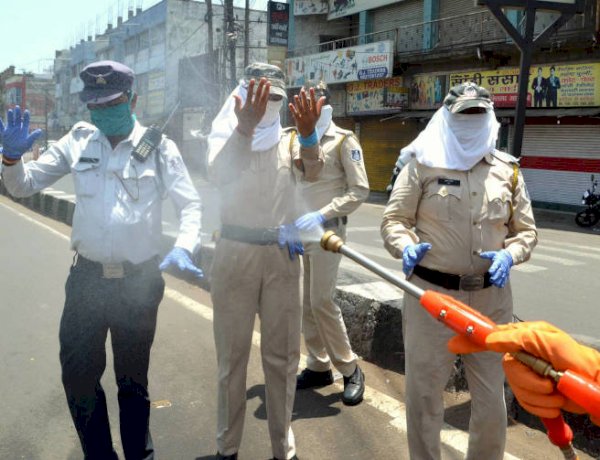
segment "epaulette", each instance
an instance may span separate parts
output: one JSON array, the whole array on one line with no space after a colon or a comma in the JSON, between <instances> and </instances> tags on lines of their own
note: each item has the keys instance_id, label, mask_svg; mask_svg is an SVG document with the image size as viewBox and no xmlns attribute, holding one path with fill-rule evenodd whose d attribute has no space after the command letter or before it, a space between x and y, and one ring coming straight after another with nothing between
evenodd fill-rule
<instances>
[{"instance_id":1,"label":"epaulette","mask_svg":"<svg viewBox=\"0 0 600 460\"><path fill-rule=\"evenodd\" d=\"M71 128L70 132L71 136L76 137L74 138L80 139L88 137L93 135L97 131L97 127L87 122L83 121L79 121Z\"/></svg>"},{"instance_id":2,"label":"epaulette","mask_svg":"<svg viewBox=\"0 0 600 460\"><path fill-rule=\"evenodd\" d=\"M97 128L93 125L87 122L83 121L78 121L71 129L71 131L75 132L76 131L88 131L92 132L96 130Z\"/></svg>"},{"instance_id":3,"label":"epaulette","mask_svg":"<svg viewBox=\"0 0 600 460\"><path fill-rule=\"evenodd\" d=\"M492 153L493 156L503 162L511 165L515 164L519 167L519 159L508 153L498 150L494 150Z\"/></svg>"},{"instance_id":4,"label":"epaulette","mask_svg":"<svg viewBox=\"0 0 600 460\"><path fill-rule=\"evenodd\" d=\"M353 131L342 128L336 125L335 128L336 132L337 132L346 136L354 135Z\"/></svg>"}]
</instances>

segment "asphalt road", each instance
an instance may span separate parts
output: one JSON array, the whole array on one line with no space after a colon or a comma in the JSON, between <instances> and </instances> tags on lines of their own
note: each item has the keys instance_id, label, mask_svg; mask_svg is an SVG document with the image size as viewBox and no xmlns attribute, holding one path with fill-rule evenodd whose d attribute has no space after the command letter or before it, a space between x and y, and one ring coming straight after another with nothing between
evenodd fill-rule
<instances>
[{"instance_id":1,"label":"asphalt road","mask_svg":"<svg viewBox=\"0 0 600 460\"><path fill-rule=\"evenodd\" d=\"M69 227L32 212L0 196L0 217L4 232L0 242L0 250L4 263L0 264L0 313L2 320L0 330L0 390L4 399L0 416L0 458L36 460L80 460L82 456L70 419L62 390L58 357L58 328L64 297L64 286L72 256L68 246ZM166 275L168 288L160 310L156 340L153 348L150 375L150 391L153 404L151 424L158 458L172 460L210 460L215 451L216 386L210 298L205 291ZM362 361L367 378L368 389L364 403L354 408L343 407L339 398L340 383L317 391L298 392L293 424L301 460L336 459L345 460L374 458L392 460L407 458L403 396L403 376ZM256 335L248 371L246 428L240 456L241 460L263 460L271 457L265 418L263 378ZM448 394L444 443L444 460L460 459L465 455L469 400L466 394ZM547 442L544 434L515 423L510 424L506 459L561 459L561 454ZM114 439L119 453L118 413L112 363L109 357L103 382L107 395Z\"/></svg>"},{"instance_id":2,"label":"asphalt road","mask_svg":"<svg viewBox=\"0 0 600 460\"><path fill-rule=\"evenodd\" d=\"M512 269L511 278L516 315L525 320L545 320L554 323L588 343L600 345L600 331L596 322L589 319L597 317L598 294L596 288L598 267L600 263L600 228L582 229L576 226L572 214L534 209L539 232L539 243L529 261ZM401 262L392 258L383 247L379 229L385 204L366 203L350 216L347 232L347 242L356 250L402 277ZM346 258L342 262L338 285L348 290L382 300L401 298L404 294ZM220 227L218 212L218 194L204 179L193 173L192 178L201 195L203 203L203 242L210 245L211 233ZM163 226L165 232L175 235L178 229L177 216L170 201L166 199L164 206ZM73 193L72 178L67 176L51 187L69 194Z\"/></svg>"}]
</instances>

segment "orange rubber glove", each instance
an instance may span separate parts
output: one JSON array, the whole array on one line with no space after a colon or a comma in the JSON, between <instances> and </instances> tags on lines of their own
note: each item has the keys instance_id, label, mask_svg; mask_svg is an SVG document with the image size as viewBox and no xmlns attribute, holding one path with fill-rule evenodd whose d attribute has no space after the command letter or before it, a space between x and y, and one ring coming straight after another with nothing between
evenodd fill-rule
<instances>
[{"instance_id":1,"label":"orange rubber glove","mask_svg":"<svg viewBox=\"0 0 600 460\"><path fill-rule=\"evenodd\" d=\"M565 332L546 322L538 322L522 322L496 326L496 330L488 335L486 339L487 350L505 353L525 351L550 363L555 370L560 371L570 370L600 383L600 352L579 344ZM554 418L560 415L560 409L578 413L584 412L581 408L557 391L553 381L539 375L507 353L503 361L506 376L515 396L523 408L535 415L546 418ZM466 337L455 336L448 343L449 350L454 353L461 354L483 351L482 347L472 344ZM595 424L600 425L600 420L591 418Z\"/></svg>"}]
</instances>

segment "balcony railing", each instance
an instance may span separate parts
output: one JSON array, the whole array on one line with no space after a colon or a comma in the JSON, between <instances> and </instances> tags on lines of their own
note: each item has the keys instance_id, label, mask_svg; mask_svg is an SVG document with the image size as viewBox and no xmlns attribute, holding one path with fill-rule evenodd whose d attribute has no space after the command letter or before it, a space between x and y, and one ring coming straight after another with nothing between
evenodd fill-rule
<instances>
[{"instance_id":1,"label":"balcony railing","mask_svg":"<svg viewBox=\"0 0 600 460\"><path fill-rule=\"evenodd\" d=\"M355 36L296 49L289 52L289 57L295 57L386 40L392 40L395 45L395 54L407 57L428 54L435 54L463 48L473 48L477 46L503 44L513 42L510 37L489 11L484 10L475 12L421 23L402 26L392 29L363 35ZM563 27L549 38L547 42L562 41L570 37L582 35L585 31L590 32L588 39L592 37L595 32L592 25L596 14L595 7L590 7L594 10L574 17ZM540 34L553 19L550 15L538 16L536 28L536 34ZM589 5L594 3L588 0Z\"/></svg>"}]
</instances>

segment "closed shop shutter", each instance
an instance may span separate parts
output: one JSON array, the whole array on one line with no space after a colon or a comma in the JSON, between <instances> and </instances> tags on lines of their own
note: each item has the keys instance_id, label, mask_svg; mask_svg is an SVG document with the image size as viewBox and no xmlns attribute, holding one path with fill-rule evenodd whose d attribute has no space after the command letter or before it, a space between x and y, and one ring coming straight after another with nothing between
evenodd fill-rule
<instances>
[{"instance_id":1,"label":"closed shop shutter","mask_svg":"<svg viewBox=\"0 0 600 460\"><path fill-rule=\"evenodd\" d=\"M591 173L600 174L600 125L532 125L525 125L521 162L523 172L532 200L548 204L558 204L574 206L580 206L581 195L589 185Z\"/></svg>"},{"instance_id":2,"label":"closed shop shutter","mask_svg":"<svg viewBox=\"0 0 600 460\"><path fill-rule=\"evenodd\" d=\"M475 2L472 0L441 0L439 10L439 18L443 19L449 17L460 16L468 13L472 13L481 9L475 6Z\"/></svg>"},{"instance_id":3,"label":"closed shop shutter","mask_svg":"<svg viewBox=\"0 0 600 460\"><path fill-rule=\"evenodd\" d=\"M413 120L394 119L381 122L379 117L360 120L360 142L363 150L365 165L369 181L370 189L374 191L383 192L388 184L397 158L400 150L414 140L424 126Z\"/></svg>"},{"instance_id":4,"label":"closed shop shutter","mask_svg":"<svg viewBox=\"0 0 600 460\"><path fill-rule=\"evenodd\" d=\"M408 25L419 24L423 22L423 1L419 0L403 0L395 3L391 5L372 10L373 18L373 32L377 32L389 30Z\"/></svg>"}]
</instances>

